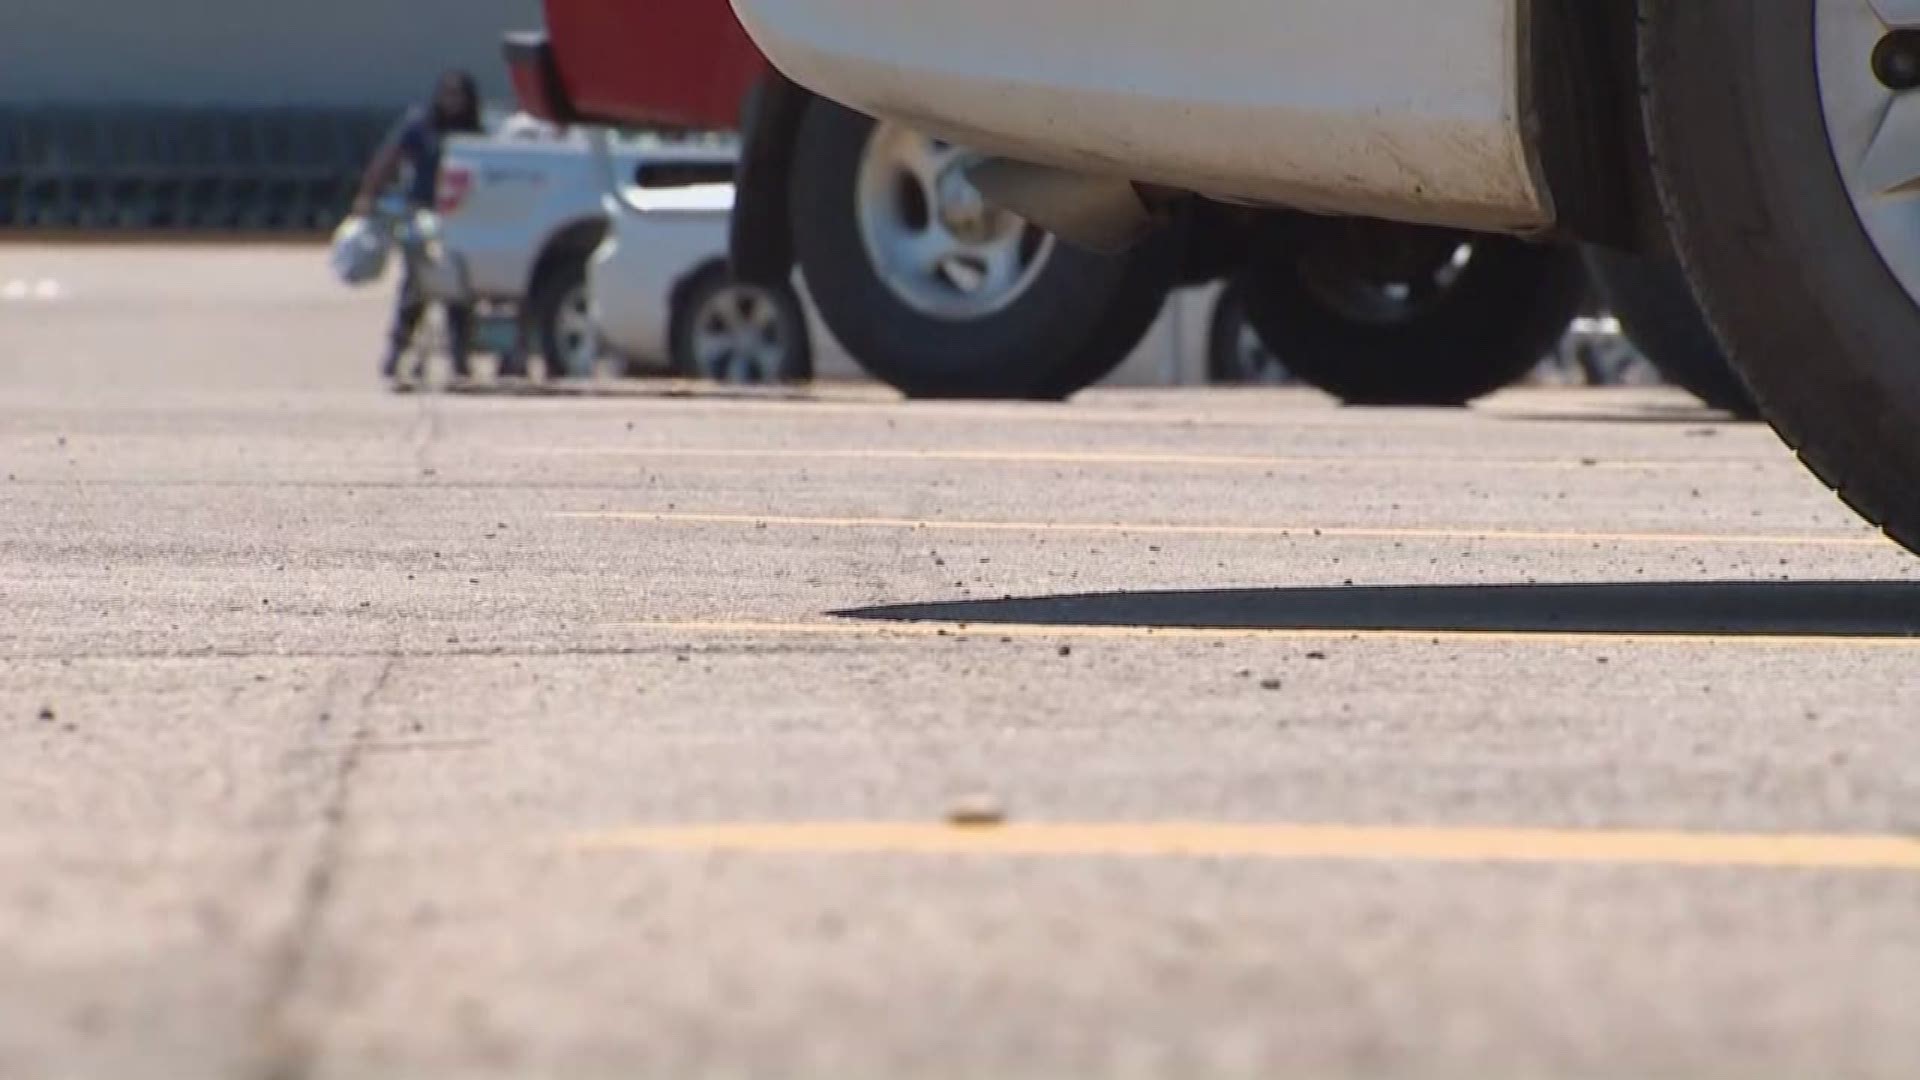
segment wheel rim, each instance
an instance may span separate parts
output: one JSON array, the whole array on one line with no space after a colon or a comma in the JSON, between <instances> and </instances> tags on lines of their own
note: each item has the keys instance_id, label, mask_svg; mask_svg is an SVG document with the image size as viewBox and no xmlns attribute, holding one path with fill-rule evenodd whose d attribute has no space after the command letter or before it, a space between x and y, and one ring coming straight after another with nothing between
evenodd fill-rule
<instances>
[{"instance_id":1,"label":"wheel rim","mask_svg":"<svg viewBox=\"0 0 1920 1080\"><path fill-rule=\"evenodd\" d=\"M944 320L965 322L1004 310L1026 293L1054 254L1054 237L1010 212L988 205L964 174L978 155L890 123L879 123L870 137L859 171L856 209L861 237L877 274L895 296L919 312Z\"/></svg>"},{"instance_id":2,"label":"wheel rim","mask_svg":"<svg viewBox=\"0 0 1920 1080\"><path fill-rule=\"evenodd\" d=\"M1302 284L1320 302L1341 315L1357 322L1387 326L1414 321L1439 303L1467 271L1477 254L1472 238L1449 231L1353 220L1334 220L1311 226L1300 248L1298 270Z\"/></svg>"},{"instance_id":3,"label":"wheel rim","mask_svg":"<svg viewBox=\"0 0 1920 1080\"><path fill-rule=\"evenodd\" d=\"M584 377L592 374L599 355L598 333L592 318L589 297L585 285L567 291L556 307L553 329L553 339L564 373L573 377Z\"/></svg>"},{"instance_id":4,"label":"wheel rim","mask_svg":"<svg viewBox=\"0 0 1920 1080\"><path fill-rule=\"evenodd\" d=\"M691 349L695 370L705 378L726 383L757 384L777 381L784 375L793 344L789 328L776 298L761 287L733 283L712 292L693 314Z\"/></svg>"},{"instance_id":5,"label":"wheel rim","mask_svg":"<svg viewBox=\"0 0 1920 1080\"><path fill-rule=\"evenodd\" d=\"M1920 304L1920 0L1816 0L1816 55L1823 110L1831 149L1857 215L1876 250L1912 300Z\"/></svg>"}]
</instances>

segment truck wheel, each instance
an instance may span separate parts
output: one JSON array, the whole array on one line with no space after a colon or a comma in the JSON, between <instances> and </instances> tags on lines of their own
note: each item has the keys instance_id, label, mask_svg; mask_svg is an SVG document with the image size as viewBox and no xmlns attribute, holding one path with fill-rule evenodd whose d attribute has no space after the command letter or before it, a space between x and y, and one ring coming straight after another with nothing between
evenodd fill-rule
<instances>
[{"instance_id":1,"label":"truck wheel","mask_svg":"<svg viewBox=\"0 0 1920 1080\"><path fill-rule=\"evenodd\" d=\"M1674 242L1703 305L1766 416L1814 472L1859 512L1909 549L1920 551L1920 217L1920 7L1888 0L1811 0L1758 4L1748 0L1642 0L1639 71L1653 170Z\"/></svg>"},{"instance_id":2,"label":"truck wheel","mask_svg":"<svg viewBox=\"0 0 1920 1080\"><path fill-rule=\"evenodd\" d=\"M534 341L540 351L548 380L591 377L601 353L601 341L591 315L586 271L591 251L564 251L552 259L533 286L528 307L528 317Z\"/></svg>"},{"instance_id":3,"label":"truck wheel","mask_svg":"<svg viewBox=\"0 0 1920 1080\"><path fill-rule=\"evenodd\" d=\"M1208 381L1213 384L1232 385L1262 384L1283 385L1292 380L1285 368L1269 350L1249 322L1239 284L1234 282L1220 291L1212 308L1207 339Z\"/></svg>"},{"instance_id":4,"label":"truck wheel","mask_svg":"<svg viewBox=\"0 0 1920 1080\"><path fill-rule=\"evenodd\" d=\"M1158 315L1177 269L1171 233L1120 257L1109 258L1074 249L1013 214L988 206L965 177L967 151L822 100L810 103L799 133L790 193L796 255L819 313L852 357L874 376L914 397L1062 399L1105 376L1134 350Z\"/></svg>"},{"instance_id":5,"label":"truck wheel","mask_svg":"<svg viewBox=\"0 0 1920 1080\"><path fill-rule=\"evenodd\" d=\"M1578 251L1505 238L1370 220L1289 216L1276 219L1258 243L1239 283L1249 319L1271 352L1298 378L1353 404L1455 406L1508 386L1528 373L1556 345L1578 312L1589 287Z\"/></svg>"},{"instance_id":6,"label":"truck wheel","mask_svg":"<svg viewBox=\"0 0 1920 1080\"><path fill-rule=\"evenodd\" d=\"M671 328L671 355L675 373L731 384L768 384L806 380L812 376L811 350L805 317L798 297L791 287L772 289L735 280L724 263L714 263L696 273L679 291Z\"/></svg>"},{"instance_id":7,"label":"truck wheel","mask_svg":"<svg viewBox=\"0 0 1920 1080\"><path fill-rule=\"evenodd\" d=\"M1679 265L1597 247L1587 250L1588 269L1608 306L1634 347L1670 382L1684 388L1706 404L1747 420L1757 417L1757 406L1733 369L1693 295L1692 288Z\"/></svg>"}]
</instances>

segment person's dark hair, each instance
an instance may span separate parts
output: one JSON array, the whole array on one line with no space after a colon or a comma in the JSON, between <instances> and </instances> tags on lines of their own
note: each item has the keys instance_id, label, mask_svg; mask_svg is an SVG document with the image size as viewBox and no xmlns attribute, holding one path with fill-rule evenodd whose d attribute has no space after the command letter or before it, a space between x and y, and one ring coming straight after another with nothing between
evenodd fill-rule
<instances>
[{"instance_id":1,"label":"person's dark hair","mask_svg":"<svg viewBox=\"0 0 1920 1080\"><path fill-rule=\"evenodd\" d=\"M444 133L477 133L482 131L481 104L477 82L471 73L464 70L452 69L443 73L435 82L433 94L429 100L429 115L436 129ZM442 90L450 85L457 86L463 98L463 105L450 111L442 107L440 100Z\"/></svg>"}]
</instances>

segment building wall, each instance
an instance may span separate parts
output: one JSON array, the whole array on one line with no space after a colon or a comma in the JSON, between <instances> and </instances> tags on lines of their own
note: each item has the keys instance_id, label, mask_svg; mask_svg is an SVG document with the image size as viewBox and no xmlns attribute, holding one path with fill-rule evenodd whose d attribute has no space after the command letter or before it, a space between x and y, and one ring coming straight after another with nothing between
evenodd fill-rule
<instances>
[{"instance_id":1,"label":"building wall","mask_svg":"<svg viewBox=\"0 0 1920 1080\"><path fill-rule=\"evenodd\" d=\"M0 0L0 105L67 104L399 106L425 97L438 70L454 66L471 68L493 100L505 103L508 92L499 44L504 31L541 26L540 0Z\"/></svg>"}]
</instances>

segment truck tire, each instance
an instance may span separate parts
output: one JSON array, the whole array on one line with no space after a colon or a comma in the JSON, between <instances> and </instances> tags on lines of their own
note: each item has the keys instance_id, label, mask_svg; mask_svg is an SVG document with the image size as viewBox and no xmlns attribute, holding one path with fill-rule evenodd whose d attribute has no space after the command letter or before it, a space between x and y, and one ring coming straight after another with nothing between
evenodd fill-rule
<instances>
[{"instance_id":1,"label":"truck tire","mask_svg":"<svg viewBox=\"0 0 1920 1080\"><path fill-rule=\"evenodd\" d=\"M1588 270L1607 305L1636 349L1670 382L1690 392L1706 404L1743 419L1757 418L1757 406L1731 365L1698 304L1683 270L1677 264L1597 247L1587 251Z\"/></svg>"},{"instance_id":2,"label":"truck tire","mask_svg":"<svg viewBox=\"0 0 1920 1080\"><path fill-rule=\"evenodd\" d=\"M1815 473L1856 510L1910 550L1920 551L1920 285L1920 85L1920 25L1885 26L1869 0L1641 0L1638 68L1653 171L1670 233L1698 297L1766 417ZM1913 6L1880 3L1880 10L1913 12Z\"/></svg>"},{"instance_id":3,"label":"truck tire","mask_svg":"<svg viewBox=\"0 0 1920 1080\"><path fill-rule=\"evenodd\" d=\"M1133 270L1124 275L1093 333L1068 360L1058 365L1032 397L1037 400L1062 400L1105 379L1136 350L1163 313L1175 282L1187 233L1183 225L1177 224L1160 229L1125 257L1132 260Z\"/></svg>"},{"instance_id":4,"label":"truck tire","mask_svg":"<svg viewBox=\"0 0 1920 1080\"><path fill-rule=\"evenodd\" d=\"M546 261L532 286L526 318L549 380L591 377L600 352L599 336L592 323L588 300L587 267L592 249L566 249Z\"/></svg>"},{"instance_id":5,"label":"truck tire","mask_svg":"<svg viewBox=\"0 0 1920 1080\"><path fill-rule=\"evenodd\" d=\"M1276 219L1258 242L1239 284L1249 319L1269 349L1297 378L1354 405L1458 406L1519 381L1555 346L1578 313L1589 288L1578 250L1511 239L1378 221L1291 216Z\"/></svg>"},{"instance_id":6,"label":"truck tire","mask_svg":"<svg viewBox=\"0 0 1920 1080\"><path fill-rule=\"evenodd\" d=\"M804 381L812 377L812 359L806 319L799 298L791 286L772 288L736 280L723 261L701 268L677 291L669 339L674 373L728 384L761 385Z\"/></svg>"},{"instance_id":7,"label":"truck tire","mask_svg":"<svg viewBox=\"0 0 1920 1080\"><path fill-rule=\"evenodd\" d=\"M1104 257L1072 248L1012 215L986 205L962 175L966 152L824 100L814 100L801 122L790 187L795 252L817 310L850 355L871 374L914 398L1063 398L1107 375L1133 351L1157 317L1177 271L1177 236L1170 232L1120 257Z\"/></svg>"}]
</instances>

